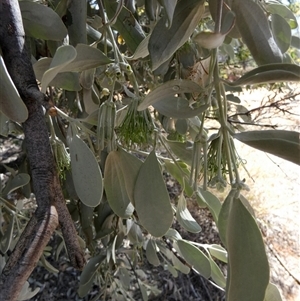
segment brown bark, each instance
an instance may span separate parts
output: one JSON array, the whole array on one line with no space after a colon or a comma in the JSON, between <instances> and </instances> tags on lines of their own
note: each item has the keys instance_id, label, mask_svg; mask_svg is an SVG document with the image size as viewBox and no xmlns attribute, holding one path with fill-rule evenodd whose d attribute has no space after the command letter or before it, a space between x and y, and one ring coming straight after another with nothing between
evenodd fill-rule
<instances>
[{"instance_id":1,"label":"brown bark","mask_svg":"<svg viewBox=\"0 0 300 301\"><path fill-rule=\"evenodd\" d=\"M17 0L0 0L0 44L4 61L8 71L22 99L27 107L29 116L23 125L27 154L30 166L34 192L36 197L38 207L21 236L0 277L0 301L7 301L16 300L23 285L36 265L45 247L58 224L60 224L72 265L79 269L83 268L85 260L77 238L76 230L69 214L65 203L50 145L48 132L41 104L47 103L46 97L38 88L29 55L25 48L25 37L19 5Z\"/></svg>"}]
</instances>

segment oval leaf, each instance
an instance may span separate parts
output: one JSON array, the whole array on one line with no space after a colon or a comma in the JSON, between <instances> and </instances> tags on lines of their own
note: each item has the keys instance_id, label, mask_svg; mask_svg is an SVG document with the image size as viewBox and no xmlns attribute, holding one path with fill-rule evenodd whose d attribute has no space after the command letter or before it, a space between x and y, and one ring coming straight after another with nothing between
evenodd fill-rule
<instances>
[{"instance_id":1,"label":"oval leaf","mask_svg":"<svg viewBox=\"0 0 300 301\"><path fill-rule=\"evenodd\" d=\"M263 131L251 131L235 134L233 137L244 143L259 150L267 152L299 165L300 165L300 158L299 154L300 148L299 133L294 131L276 130L267 130Z\"/></svg>"},{"instance_id":2,"label":"oval leaf","mask_svg":"<svg viewBox=\"0 0 300 301\"><path fill-rule=\"evenodd\" d=\"M150 239L147 244L146 251L146 256L149 263L155 266L159 266L160 265L160 261L157 255L156 244L152 239Z\"/></svg>"},{"instance_id":3,"label":"oval leaf","mask_svg":"<svg viewBox=\"0 0 300 301\"><path fill-rule=\"evenodd\" d=\"M24 173L19 173L13 178L9 180L2 193L4 195L6 195L19 188L24 186L28 184L30 180L30 176L28 174Z\"/></svg>"},{"instance_id":4,"label":"oval leaf","mask_svg":"<svg viewBox=\"0 0 300 301\"><path fill-rule=\"evenodd\" d=\"M141 167L135 184L134 194L135 206L140 222L150 234L156 237L161 237L167 232L173 221L173 211L170 202L169 196L161 173L160 166L158 162L154 151L152 151L147 158Z\"/></svg>"},{"instance_id":5,"label":"oval leaf","mask_svg":"<svg viewBox=\"0 0 300 301\"><path fill-rule=\"evenodd\" d=\"M119 163L125 179L125 184L126 190L130 200L131 200L132 204L134 204L134 189L137 176L142 165L142 161L140 160L135 156L131 154L120 148L119 148L117 152L117 155L119 159Z\"/></svg>"},{"instance_id":6,"label":"oval leaf","mask_svg":"<svg viewBox=\"0 0 300 301\"><path fill-rule=\"evenodd\" d=\"M282 301L282 299L279 291L277 287L273 283L269 283L267 288L266 291L265 297L264 301Z\"/></svg>"},{"instance_id":7,"label":"oval leaf","mask_svg":"<svg viewBox=\"0 0 300 301\"><path fill-rule=\"evenodd\" d=\"M102 198L103 189L102 176L100 168L98 163L94 155L87 145L78 137L74 136L70 144L71 167L73 180L76 192L81 201L87 206L92 207L96 207L100 202Z\"/></svg>"},{"instance_id":8,"label":"oval leaf","mask_svg":"<svg viewBox=\"0 0 300 301\"><path fill-rule=\"evenodd\" d=\"M174 154L183 161L190 166L191 166L192 162L193 150L193 142L188 141L184 142L181 142L169 140L165 140L167 144L171 149Z\"/></svg>"},{"instance_id":9,"label":"oval leaf","mask_svg":"<svg viewBox=\"0 0 300 301\"><path fill-rule=\"evenodd\" d=\"M79 285L78 294L80 297L84 297L89 291L91 288L93 284L94 279L96 275L97 270L99 267L102 261L106 259L106 255L105 255L100 254L95 257L91 258L83 270L80 277L80 281Z\"/></svg>"},{"instance_id":10,"label":"oval leaf","mask_svg":"<svg viewBox=\"0 0 300 301\"><path fill-rule=\"evenodd\" d=\"M209 259L211 266L211 277L214 281L219 287L224 288L226 287L226 279L224 275L218 265L210 258Z\"/></svg>"},{"instance_id":11,"label":"oval leaf","mask_svg":"<svg viewBox=\"0 0 300 301\"><path fill-rule=\"evenodd\" d=\"M254 69L244 75L236 81L231 83L226 81L226 84L234 87L237 86L257 84L280 81L282 82L295 81L300 81L300 66L293 64L267 64L269 65L264 65Z\"/></svg>"},{"instance_id":12,"label":"oval leaf","mask_svg":"<svg viewBox=\"0 0 300 301\"><path fill-rule=\"evenodd\" d=\"M197 233L201 231L201 228L194 218L192 216L189 211L187 207L186 200L183 194L181 194L178 201L177 211L176 212L176 216L177 220L182 227L188 231L192 233Z\"/></svg>"},{"instance_id":13,"label":"oval leaf","mask_svg":"<svg viewBox=\"0 0 300 301\"><path fill-rule=\"evenodd\" d=\"M209 106L208 104L202 104L198 102L197 102L193 105L191 105L187 99L179 97L171 96L156 102L153 106L158 112L165 116L175 118L190 118L198 115L205 111Z\"/></svg>"},{"instance_id":14,"label":"oval leaf","mask_svg":"<svg viewBox=\"0 0 300 301\"><path fill-rule=\"evenodd\" d=\"M275 41L269 26L267 18L263 10L259 4L251 0L235 0L232 5L232 9L236 15L236 24L240 33L241 33L243 39L250 51L254 59L258 65L261 65L273 63L281 63L283 59L282 54Z\"/></svg>"},{"instance_id":15,"label":"oval leaf","mask_svg":"<svg viewBox=\"0 0 300 301\"><path fill-rule=\"evenodd\" d=\"M20 1L19 4L22 16L23 22L24 27L26 35L31 36L35 38L46 40L55 40L59 41L65 38L67 34L67 30L64 24L58 14L48 7L42 4L30 1Z\"/></svg>"},{"instance_id":16,"label":"oval leaf","mask_svg":"<svg viewBox=\"0 0 300 301\"><path fill-rule=\"evenodd\" d=\"M76 58L67 65L60 71L63 72L70 71L74 71L78 72L98 67L102 65L108 64L112 62L112 60L107 57L103 52L96 48L83 44L77 44L76 49L77 54Z\"/></svg>"},{"instance_id":17,"label":"oval leaf","mask_svg":"<svg viewBox=\"0 0 300 301\"><path fill-rule=\"evenodd\" d=\"M152 70L156 69L173 55L177 49L185 43L191 35L201 19L204 12L204 1L194 0L188 1L179 1L176 6L173 16L173 21L171 27L167 29L164 17L159 20L154 28L149 41L148 47L152 65Z\"/></svg>"},{"instance_id":18,"label":"oval leaf","mask_svg":"<svg viewBox=\"0 0 300 301\"><path fill-rule=\"evenodd\" d=\"M176 80L172 80L165 83L149 93L139 105L138 108L139 111L145 110L148 106L153 105L158 102L163 101L170 96L174 96L175 94L190 93L199 93L203 91L205 91L199 85L190 80L185 80L180 79Z\"/></svg>"},{"instance_id":19,"label":"oval leaf","mask_svg":"<svg viewBox=\"0 0 300 301\"><path fill-rule=\"evenodd\" d=\"M211 276L211 267L210 262L206 255L198 248L188 242L184 240L178 240L177 243L181 254L186 261L199 273L204 277L207 279Z\"/></svg>"},{"instance_id":20,"label":"oval leaf","mask_svg":"<svg viewBox=\"0 0 300 301\"><path fill-rule=\"evenodd\" d=\"M237 190L235 189L231 189L231 190L226 197L222 205L220 212L218 216L217 226L219 231L220 238L225 247L227 247L227 238L226 234L227 232L227 228L229 216L231 209L232 203L237 193Z\"/></svg>"},{"instance_id":21,"label":"oval leaf","mask_svg":"<svg viewBox=\"0 0 300 301\"><path fill-rule=\"evenodd\" d=\"M225 263L227 263L228 260L227 259L228 255L226 250L221 246L220 245L212 244L207 246L208 250L212 256L213 256L219 260L220 260Z\"/></svg>"},{"instance_id":22,"label":"oval leaf","mask_svg":"<svg viewBox=\"0 0 300 301\"><path fill-rule=\"evenodd\" d=\"M170 28L172 24L174 11L177 3L177 0L161 0L160 2L162 6L163 6L166 13L167 18L168 20L167 27ZM150 1L148 1L152 4L154 2Z\"/></svg>"},{"instance_id":23,"label":"oval leaf","mask_svg":"<svg viewBox=\"0 0 300 301\"><path fill-rule=\"evenodd\" d=\"M123 218L127 218L131 216L134 210L134 208L131 203L128 194L126 190L125 179L127 177L132 177L131 173L125 175L120 167L120 159L117 151L111 151L108 156L105 163L104 178L104 184L105 190L109 204L113 211L119 216Z\"/></svg>"},{"instance_id":24,"label":"oval leaf","mask_svg":"<svg viewBox=\"0 0 300 301\"><path fill-rule=\"evenodd\" d=\"M57 48L56 52L51 62L49 69L44 74L41 81L42 88L42 92L45 93L47 88L50 83L58 73L62 71L65 66L75 59L76 55L76 51L74 47L69 45L65 45L58 48Z\"/></svg>"},{"instance_id":25,"label":"oval leaf","mask_svg":"<svg viewBox=\"0 0 300 301\"><path fill-rule=\"evenodd\" d=\"M227 296L226 300L244 300L242 301L264 300L265 292L269 282L269 266L264 244L260 231L253 217L238 198L235 198L232 203L228 218L227 231L227 243L229 267L229 275L227 279Z\"/></svg>"},{"instance_id":26,"label":"oval leaf","mask_svg":"<svg viewBox=\"0 0 300 301\"><path fill-rule=\"evenodd\" d=\"M140 24L137 21L131 11L124 6L120 6L119 2L115 0L104 0L104 4L107 15L111 19L116 17L116 12L118 12L117 18L113 23L113 27L115 28L125 41L127 46L131 53L134 53L138 46L142 41L145 37L145 36Z\"/></svg>"},{"instance_id":27,"label":"oval leaf","mask_svg":"<svg viewBox=\"0 0 300 301\"><path fill-rule=\"evenodd\" d=\"M278 14L274 14L272 15L271 16L271 21L272 31L274 35L274 38L282 53L284 53L289 49L291 42L291 29L289 25L285 19L279 15Z\"/></svg>"},{"instance_id":28,"label":"oval leaf","mask_svg":"<svg viewBox=\"0 0 300 301\"><path fill-rule=\"evenodd\" d=\"M0 56L0 92L1 90L0 97L0 111L4 113L8 118L16 122L24 122L28 117L28 111L17 90L7 70L3 60L2 56Z\"/></svg>"},{"instance_id":29,"label":"oval leaf","mask_svg":"<svg viewBox=\"0 0 300 301\"><path fill-rule=\"evenodd\" d=\"M196 193L196 200L200 206L204 203L206 204L213 217L216 223L218 220L218 216L220 212L221 208L221 203L220 201L215 195L208 191L204 191L203 189L199 188L198 187L198 191Z\"/></svg>"},{"instance_id":30,"label":"oval leaf","mask_svg":"<svg viewBox=\"0 0 300 301\"><path fill-rule=\"evenodd\" d=\"M291 29L296 29L298 25L297 23L297 19L293 13L286 5L280 3L272 2L266 3L265 4L267 11L271 13L272 14L277 14L284 18L288 23Z\"/></svg>"},{"instance_id":31,"label":"oval leaf","mask_svg":"<svg viewBox=\"0 0 300 301\"><path fill-rule=\"evenodd\" d=\"M209 49L213 49L218 47L222 45L225 39L226 35L226 33L222 34L224 33L206 32L200 32L194 36L193 40L199 45L204 48Z\"/></svg>"}]
</instances>

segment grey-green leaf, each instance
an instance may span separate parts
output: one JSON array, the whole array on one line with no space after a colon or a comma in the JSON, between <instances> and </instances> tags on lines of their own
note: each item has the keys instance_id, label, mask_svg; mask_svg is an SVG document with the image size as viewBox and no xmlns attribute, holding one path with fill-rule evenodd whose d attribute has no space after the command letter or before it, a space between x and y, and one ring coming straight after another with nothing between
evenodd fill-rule
<instances>
[{"instance_id":1,"label":"grey-green leaf","mask_svg":"<svg viewBox=\"0 0 300 301\"><path fill-rule=\"evenodd\" d=\"M178 240L177 243L181 254L186 261L199 273L204 277L208 279L211 275L211 267L209 259L207 257L201 250L190 243L184 240Z\"/></svg>"},{"instance_id":2,"label":"grey-green leaf","mask_svg":"<svg viewBox=\"0 0 300 301\"><path fill-rule=\"evenodd\" d=\"M119 3L115 0L105 0L104 3L107 15L111 19L116 16L116 12L118 12L117 18L113 25L125 41L128 48L133 54L138 46L142 41L145 37L145 36L140 24L137 21L131 11L124 6L118 9Z\"/></svg>"},{"instance_id":3,"label":"grey-green leaf","mask_svg":"<svg viewBox=\"0 0 300 301\"><path fill-rule=\"evenodd\" d=\"M157 255L156 244L152 239L149 239L149 240L146 247L146 255L148 262L154 266L158 266L160 265L160 261Z\"/></svg>"},{"instance_id":4,"label":"grey-green leaf","mask_svg":"<svg viewBox=\"0 0 300 301\"><path fill-rule=\"evenodd\" d=\"M117 153L119 165L123 173L125 180L125 187L128 195L133 205L135 204L134 197L134 189L137 176L142 165L142 161L140 160L135 156L131 154L120 148L117 151Z\"/></svg>"},{"instance_id":5,"label":"grey-green leaf","mask_svg":"<svg viewBox=\"0 0 300 301\"><path fill-rule=\"evenodd\" d=\"M80 84L79 78L79 74L74 72L64 72L62 73L58 73L54 78L49 84L51 86L53 86L57 88L61 88L68 91L80 91L82 88Z\"/></svg>"},{"instance_id":6,"label":"grey-green leaf","mask_svg":"<svg viewBox=\"0 0 300 301\"><path fill-rule=\"evenodd\" d=\"M273 283L269 283L266 290L264 301L282 301L282 299L279 291L277 287Z\"/></svg>"},{"instance_id":7,"label":"grey-green leaf","mask_svg":"<svg viewBox=\"0 0 300 301\"><path fill-rule=\"evenodd\" d=\"M48 70L44 73L41 81L42 91L44 94L46 91L46 89L50 83L55 77L56 75L64 69L64 67L74 60L77 54L75 49L73 46L67 45L63 45L65 46L61 46L57 49L55 54L52 60Z\"/></svg>"},{"instance_id":8,"label":"grey-green leaf","mask_svg":"<svg viewBox=\"0 0 300 301\"><path fill-rule=\"evenodd\" d=\"M224 275L219 267L215 262L215 261L210 258L209 259L211 266L211 277L218 286L222 288L225 288L226 284L226 279Z\"/></svg>"},{"instance_id":9,"label":"grey-green leaf","mask_svg":"<svg viewBox=\"0 0 300 301\"><path fill-rule=\"evenodd\" d=\"M138 108L139 111L145 110L148 106L153 105L154 105L158 102L162 102L167 98L171 96L175 96L176 94L191 93L201 93L203 90L203 88L194 82L190 80L175 79L177 80L172 80L165 83L161 85L149 93L139 105Z\"/></svg>"},{"instance_id":10,"label":"grey-green leaf","mask_svg":"<svg viewBox=\"0 0 300 301\"><path fill-rule=\"evenodd\" d=\"M180 97L170 96L166 98L156 102L153 106L158 112L165 116L175 118L190 118L198 115L205 111L209 106L209 104L196 102L194 105L190 105L189 101L187 99Z\"/></svg>"},{"instance_id":11,"label":"grey-green leaf","mask_svg":"<svg viewBox=\"0 0 300 301\"><path fill-rule=\"evenodd\" d=\"M209 209L216 223L218 220L218 216L221 209L221 203L219 199L209 191L204 191L203 189L199 188L198 187L198 191L196 193L196 200L199 204L200 205L203 203L205 203Z\"/></svg>"},{"instance_id":12,"label":"grey-green leaf","mask_svg":"<svg viewBox=\"0 0 300 301\"><path fill-rule=\"evenodd\" d=\"M186 142L181 142L169 140L166 140L167 145L169 146L174 154L183 161L190 166L191 166L192 162L193 148L193 142L188 141Z\"/></svg>"},{"instance_id":13,"label":"grey-green leaf","mask_svg":"<svg viewBox=\"0 0 300 301\"><path fill-rule=\"evenodd\" d=\"M271 21L272 30L274 37L275 40L282 53L284 53L289 49L291 42L291 29L289 25L285 19L279 15L277 14L272 14L271 17Z\"/></svg>"},{"instance_id":14,"label":"grey-green leaf","mask_svg":"<svg viewBox=\"0 0 300 301\"><path fill-rule=\"evenodd\" d=\"M288 23L291 29L296 29L298 25L297 19L293 13L286 5L276 2L270 1L269 3L265 3L266 7L267 10L272 14L277 14L284 18Z\"/></svg>"},{"instance_id":15,"label":"grey-green leaf","mask_svg":"<svg viewBox=\"0 0 300 301\"><path fill-rule=\"evenodd\" d=\"M226 85L233 86L233 87L238 86L256 84L277 82L280 81L282 82L295 81L297 82L300 81L300 66L293 64L281 63L279 64L272 64L264 65L254 69L247 73L237 80L233 82L226 82Z\"/></svg>"},{"instance_id":16,"label":"grey-green leaf","mask_svg":"<svg viewBox=\"0 0 300 301\"><path fill-rule=\"evenodd\" d=\"M109 153L109 154L106 160L104 174L104 184L105 190L107 197L108 202L113 211L119 216L123 218L127 218L131 216L134 210L134 208L130 201L126 188L125 179L127 177L131 177L131 174L124 173L120 166L120 158L117 151L113 151Z\"/></svg>"},{"instance_id":17,"label":"grey-green leaf","mask_svg":"<svg viewBox=\"0 0 300 301\"><path fill-rule=\"evenodd\" d=\"M102 261L106 259L105 255L100 254L95 257L91 258L83 270L80 277L80 281L79 285L78 294L80 297L84 297L89 291L93 284L94 279L96 275L97 270L99 267Z\"/></svg>"},{"instance_id":18,"label":"grey-green leaf","mask_svg":"<svg viewBox=\"0 0 300 301\"><path fill-rule=\"evenodd\" d=\"M232 4L232 9L236 15L236 23L237 27L257 64L261 65L273 63L281 63L283 58L282 54L275 41L269 26L267 18L263 10L259 4L251 0L234 0Z\"/></svg>"},{"instance_id":19,"label":"grey-green leaf","mask_svg":"<svg viewBox=\"0 0 300 301\"><path fill-rule=\"evenodd\" d=\"M238 198L234 198L229 213L227 228L227 243L229 267L229 275L227 279L227 296L226 300L231 301L239 300L248 301L263 301L269 281L269 266L264 244L260 231L253 217Z\"/></svg>"},{"instance_id":20,"label":"grey-green leaf","mask_svg":"<svg viewBox=\"0 0 300 301\"><path fill-rule=\"evenodd\" d=\"M208 246L207 245L208 250L212 256L213 256L219 260L224 261L222 262L227 263L228 260L227 259L228 255L226 250L221 246L219 245L213 244Z\"/></svg>"},{"instance_id":21,"label":"grey-green leaf","mask_svg":"<svg viewBox=\"0 0 300 301\"><path fill-rule=\"evenodd\" d=\"M176 6L173 16L173 21L171 27L167 28L165 25L165 21L164 17L159 20L154 28L150 38L148 47L151 60L152 64L152 70L156 69L173 55L177 49L183 45L188 39L191 35L201 19L204 12L204 1L194 0L190 0L188 1L179 1Z\"/></svg>"},{"instance_id":22,"label":"grey-green leaf","mask_svg":"<svg viewBox=\"0 0 300 301\"><path fill-rule=\"evenodd\" d=\"M103 190L103 181L101 171L98 163L94 155L87 145L77 136L74 136L70 144L70 149L71 163L72 175L76 192L81 201L87 206L92 207L96 207L100 202L102 198Z\"/></svg>"},{"instance_id":23,"label":"grey-green leaf","mask_svg":"<svg viewBox=\"0 0 300 301\"><path fill-rule=\"evenodd\" d=\"M10 179L9 180L2 193L4 195L6 195L19 188L24 186L28 184L30 180L30 176L28 174L24 173L18 173L14 178Z\"/></svg>"},{"instance_id":24,"label":"grey-green leaf","mask_svg":"<svg viewBox=\"0 0 300 301\"><path fill-rule=\"evenodd\" d=\"M170 202L169 196L161 173L160 166L154 151L152 151L144 162L139 171L135 186L134 193L135 207L141 224L149 233L156 237L161 237L167 232L173 221L173 211Z\"/></svg>"},{"instance_id":25,"label":"grey-green leaf","mask_svg":"<svg viewBox=\"0 0 300 301\"><path fill-rule=\"evenodd\" d=\"M193 218L188 209L187 206L186 200L182 192L178 200L178 203L176 212L176 216L177 220L182 227L188 231L192 233L197 233L201 231L201 228L194 218Z\"/></svg>"},{"instance_id":26,"label":"grey-green leaf","mask_svg":"<svg viewBox=\"0 0 300 301\"><path fill-rule=\"evenodd\" d=\"M77 44L76 49L75 47L77 55L75 59L65 66L60 72L75 71L79 72L101 66L107 64L112 63L112 60L107 57L102 51L94 47L83 44Z\"/></svg>"},{"instance_id":27,"label":"grey-green leaf","mask_svg":"<svg viewBox=\"0 0 300 301\"><path fill-rule=\"evenodd\" d=\"M63 39L67 34L67 30L59 15L50 8L43 4L39 4L35 2L29 1L20 1L19 3L26 35L31 36L38 39L49 40L55 40L59 41Z\"/></svg>"},{"instance_id":28,"label":"grey-green leaf","mask_svg":"<svg viewBox=\"0 0 300 301\"><path fill-rule=\"evenodd\" d=\"M164 8L167 18L168 21L167 26L169 28L170 28L172 24L174 11L177 3L177 0L160 0L161 4Z\"/></svg>"},{"instance_id":29,"label":"grey-green leaf","mask_svg":"<svg viewBox=\"0 0 300 301\"><path fill-rule=\"evenodd\" d=\"M251 131L235 134L233 137L244 143L259 150L267 152L299 165L300 165L300 157L299 153L300 149L299 133L294 131L276 130L267 130L263 131Z\"/></svg>"},{"instance_id":30,"label":"grey-green leaf","mask_svg":"<svg viewBox=\"0 0 300 301\"><path fill-rule=\"evenodd\" d=\"M235 189L231 189L231 190L226 197L222 205L220 212L218 216L217 225L219 232L220 238L224 246L227 247L227 238L226 234L227 232L227 228L229 216L231 209L232 203L237 193L237 190Z\"/></svg>"},{"instance_id":31,"label":"grey-green leaf","mask_svg":"<svg viewBox=\"0 0 300 301\"><path fill-rule=\"evenodd\" d=\"M17 122L24 122L28 117L28 111L24 103L20 97L18 92L7 70L3 60L2 56L0 56L0 92L1 90L0 97L0 111L2 112L10 119Z\"/></svg>"}]
</instances>

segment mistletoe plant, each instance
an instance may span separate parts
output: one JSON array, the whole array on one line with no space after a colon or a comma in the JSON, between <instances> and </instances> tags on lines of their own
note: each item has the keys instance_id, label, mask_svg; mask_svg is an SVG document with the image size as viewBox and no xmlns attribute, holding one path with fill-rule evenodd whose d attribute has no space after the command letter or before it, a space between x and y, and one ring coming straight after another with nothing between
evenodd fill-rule
<instances>
[{"instance_id":1,"label":"mistletoe plant","mask_svg":"<svg viewBox=\"0 0 300 301\"><path fill-rule=\"evenodd\" d=\"M296 39L290 31L298 26L294 14L284 5L277 1L231 0L126 1L104 0L77 3L63 0L35 2L19 1L26 37L26 43L31 52L35 75L41 90L51 101L46 106L46 116L52 149L68 209L85 244L89 259L82 271L78 293L83 298L95 282L103 288L98 297L109 293L114 300L131 300L128 291L129 270L135 268L140 254L144 253L152 266L164 265L175 277L179 271L186 273L192 270L226 292L226 300L262 301L281 300L278 290L269 280L269 266L262 237L251 206L242 193L249 188L239 173L240 159L235 149L235 139L262 150L299 164L299 132L268 130L240 132L234 121L228 119L228 106L238 106L238 99L231 94L244 86L268 83L298 81L300 69L286 53ZM6 254L20 235L23 224L18 221L27 218L21 207L8 205L6 198L9 192L28 183L30 177L24 172L12 175L1 193L0 211L7 225L1 229L1 253ZM202 228L188 211L187 197L196 199L200 207L208 207L220 234L222 245L213 245L185 240L173 227L175 219L187 232L198 233ZM1 99L1 125L10 120L21 123L28 117L26 108L17 94L1 57L1 88L4 92ZM220 52L235 58L237 48L247 46L256 64L255 68L233 82L227 81L221 76ZM177 200L171 202L162 174L164 170L180 183L181 191ZM138 280L144 301L158 290ZM223 189L229 185L230 191L222 203L212 191ZM218 126L214 132L206 130L211 119L217 121ZM228 265L225 275L216 262L216 258ZM29 293L26 284L18 300L27 298ZM1 135L7 135L6 127L1 127ZM62 249L62 244L57 250L57 256ZM43 263L51 269L44 257Z\"/></svg>"}]
</instances>

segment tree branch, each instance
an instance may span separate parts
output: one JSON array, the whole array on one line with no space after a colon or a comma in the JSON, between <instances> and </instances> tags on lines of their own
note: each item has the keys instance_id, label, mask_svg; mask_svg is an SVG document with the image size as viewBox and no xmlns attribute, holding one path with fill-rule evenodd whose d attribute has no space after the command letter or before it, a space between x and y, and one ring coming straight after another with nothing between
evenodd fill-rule
<instances>
[{"instance_id":1,"label":"tree branch","mask_svg":"<svg viewBox=\"0 0 300 301\"><path fill-rule=\"evenodd\" d=\"M46 96L39 90L31 63L29 55L25 48L25 37L19 5L17 0L0 0L0 44L5 65L18 91L28 110L28 118L23 124L26 146L33 184L33 190L36 197L38 208L22 234L0 277L0 301L7 301L16 300L23 285L35 267L43 251L56 227L60 223L65 240L70 260L73 266L79 269L83 268L85 260L77 238L76 230L67 209L60 184L49 140L49 136L41 104L47 102Z\"/></svg>"}]
</instances>

